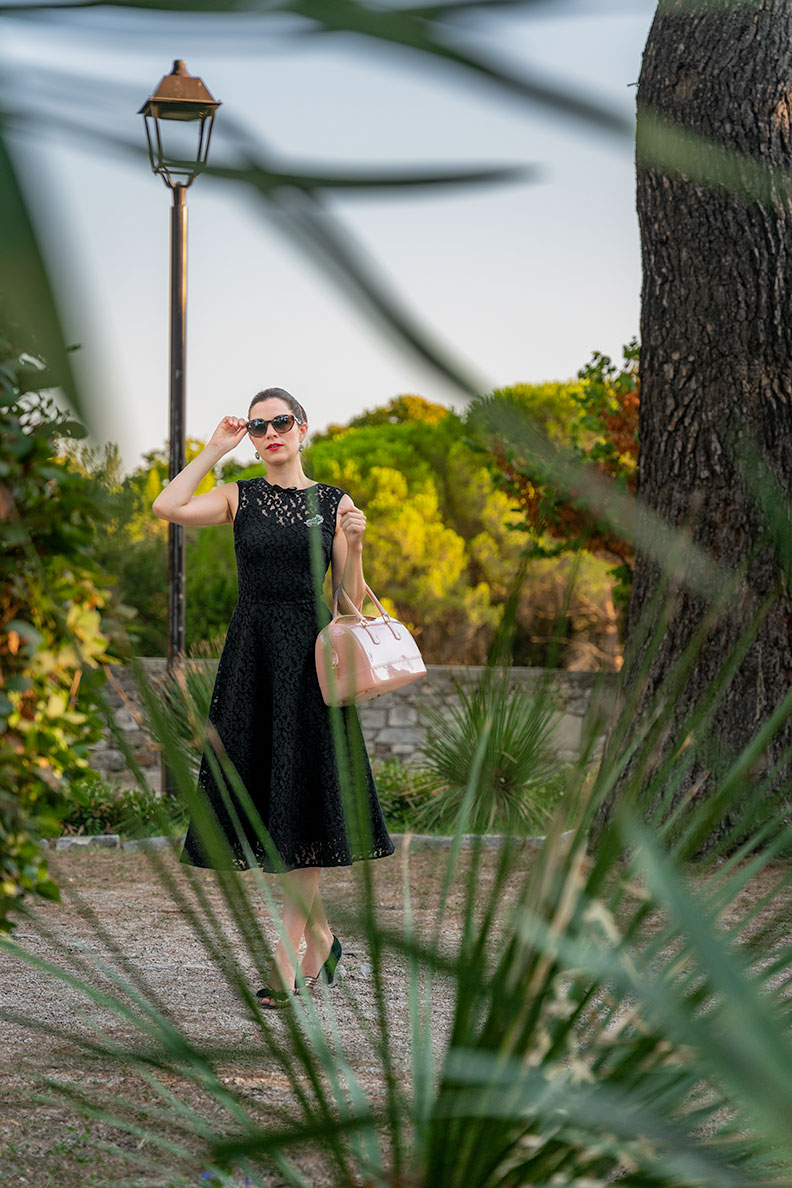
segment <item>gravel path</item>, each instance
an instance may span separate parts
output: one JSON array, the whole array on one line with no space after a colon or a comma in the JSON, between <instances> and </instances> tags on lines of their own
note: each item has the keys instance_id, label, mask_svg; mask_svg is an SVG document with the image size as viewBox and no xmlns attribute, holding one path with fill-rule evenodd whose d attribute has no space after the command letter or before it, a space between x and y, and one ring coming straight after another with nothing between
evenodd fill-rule
<instances>
[{"instance_id":1,"label":"gravel path","mask_svg":"<svg viewBox=\"0 0 792 1188\"><path fill-rule=\"evenodd\" d=\"M31 955L88 978L97 988L113 992L112 973L145 979L144 997L199 1050L211 1055L220 1081L239 1093L246 1107L259 1121L293 1109L295 1097L287 1066L268 1052L264 1032L278 1040L287 1039L289 1029L281 1013L267 1012L254 1019L226 975L236 962L254 991L262 982L262 974L249 955L212 872L192 872L221 924L225 947L216 961L207 951L186 914L159 880L151 863L159 860L204 918L187 873L170 854L91 849L52 854L51 867L63 893L63 904L32 903L16 932L16 941ZM45 1083L51 1076L90 1095L115 1095L124 1106L152 1107L154 1129L175 1138L178 1115L132 1065L93 1051L94 1043L157 1051L132 1022L20 958L0 955L0 1007L27 1022L0 1021L0 1178L4 1188L79 1188L114 1184L114 1188L153 1188L179 1182L174 1169L190 1174L189 1183L201 1184L198 1145L192 1133L184 1143L192 1157L161 1156L140 1134L125 1134L52 1096ZM369 954L353 927L342 924L344 912L362 901L361 866L325 872L322 888L330 920L343 941L344 954L330 1000L315 999L325 1036L338 1030L350 1068L375 1104L383 1104L383 1067L371 1040L378 1019ZM401 959L389 957L384 975L396 1076L405 1087L410 1082L412 1060L405 966ZM436 917L439 890L448 855L426 850L409 855L408 878L416 933L429 936ZM403 859L398 855L370 864L380 920L398 934L404 929ZM227 1114L194 1081L173 1065L157 1074L181 1102L188 1103L211 1124L225 1125ZM461 855L442 932L442 945L452 952L458 939L465 876L472 856ZM432 1000L432 1043L439 1054L446 1037L453 1003L438 981ZM302 1153L297 1159L309 1185L336 1185L340 1175ZM275 933L251 873L242 880L270 939ZM497 852L483 854L478 886L484 899L498 860ZM116 1144L140 1162L136 1166L100 1144ZM277 898L277 880L266 880Z\"/></svg>"}]
</instances>

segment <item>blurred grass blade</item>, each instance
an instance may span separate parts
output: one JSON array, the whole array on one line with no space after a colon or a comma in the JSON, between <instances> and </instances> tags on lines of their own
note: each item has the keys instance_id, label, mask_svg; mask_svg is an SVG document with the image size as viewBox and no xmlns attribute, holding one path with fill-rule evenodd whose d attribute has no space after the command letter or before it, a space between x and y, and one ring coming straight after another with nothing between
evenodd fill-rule
<instances>
[{"instance_id":1,"label":"blurred grass blade","mask_svg":"<svg viewBox=\"0 0 792 1188\"><path fill-rule=\"evenodd\" d=\"M418 320L403 307L390 285L377 275L373 266L365 257L360 247L342 227L337 219L324 209L316 196L302 195L303 201L297 202L297 195L287 197L279 194L275 197L264 195L280 228L316 263L318 253L325 267L369 315L373 314L427 364L470 397L487 388L486 382L470 374L456 358L432 338Z\"/></svg>"},{"instance_id":2,"label":"blurred grass blade","mask_svg":"<svg viewBox=\"0 0 792 1188\"><path fill-rule=\"evenodd\" d=\"M399 47L414 56L425 56L453 67L465 75L474 76L527 105L555 113L573 123L630 143L635 127L631 116L626 116L593 94L584 94L570 82L563 84L539 77L535 72L511 70L479 49L466 47L461 26L454 21L455 7L376 6L356 0L250 0L242 6L237 0L110 0L72 0L51 4L32 1L25 4L0 4L0 14L51 13L108 8L119 10L204 15L208 14L258 16L263 22L286 14L305 19L305 33L320 35L352 33L373 42ZM484 3L477 6L483 13L494 6ZM510 7L533 7L530 0ZM466 39L475 48L474 38ZM473 6L465 6L468 14Z\"/></svg>"},{"instance_id":3,"label":"blurred grass blade","mask_svg":"<svg viewBox=\"0 0 792 1188\"><path fill-rule=\"evenodd\" d=\"M709 993L717 998L715 1008L694 1020L683 1021L670 996L652 993L652 1006L671 1013L675 1023L682 1023L686 1040L706 1045L709 1059L725 1082L738 1091L754 1113L756 1125L773 1136L790 1155L789 1115L792 1104L792 1046L787 1035L781 1032L772 1004L751 980L744 963L739 963L734 951L728 953L714 931L711 918L690 896L668 858L662 855L650 832L632 820L626 830L636 848L635 865L644 873L649 890L672 915L702 970L706 972ZM791 957L787 941L786 956Z\"/></svg>"},{"instance_id":4,"label":"blurred grass blade","mask_svg":"<svg viewBox=\"0 0 792 1188\"><path fill-rule=\"evenodd\" d=\"M657 113L647 106L639 104L636 143L637 156L640 168L651 168L668 175L681 175L692 183L738 195L748 202L755 202L774 210L792 195L792 171L774 166L753 156L723 145ZM713 0L690 0L706 8Z\"/></svg>"},{"instance_id":5,"label":"blurred grass blade","mask_svg":"<svg viewBox=\"0 0 792 1188\"><path fill-rule=\"evenodd\" d=\"M9 151L4 125L0 121L0 292L5 316L32 337L40 354L47 362L51 387L61 390L77 414L83 414L52 287L27 204Z\"/></svg>"}]
</instances>

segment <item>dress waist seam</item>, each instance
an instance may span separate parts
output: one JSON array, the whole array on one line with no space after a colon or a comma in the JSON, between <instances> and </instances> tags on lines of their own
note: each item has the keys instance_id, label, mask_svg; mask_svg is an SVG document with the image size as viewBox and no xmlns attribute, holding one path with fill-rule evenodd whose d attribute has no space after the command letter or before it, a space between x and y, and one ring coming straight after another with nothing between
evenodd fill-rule
<instances>
[{"instance_id":1,"label":"dress waist seam","mask_svg":"<svg viewBox=\"0 0 792 1188\"><path fill-rule=\"evenodd\" d=\"M294 598L279 598L266 595L249 594L239 595L237 606L249 604L266 604L292 606L299 606L314 609L318 606L314 597ZM325 606L324 601L320 605Z\"/></svg>"}]
</instances>

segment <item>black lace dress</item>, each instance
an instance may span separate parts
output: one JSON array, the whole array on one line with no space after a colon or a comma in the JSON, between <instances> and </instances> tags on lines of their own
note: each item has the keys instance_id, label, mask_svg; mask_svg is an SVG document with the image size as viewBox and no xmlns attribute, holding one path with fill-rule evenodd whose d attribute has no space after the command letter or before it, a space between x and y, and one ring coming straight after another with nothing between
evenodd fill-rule
<instances>
[{"instance_id":1,"label":"black lace dress","mask_svg":"<svg viewBox=\"0 0 792 1188\"><path fill-rule=\"evenodd\" d=\"M332 617L323 603L318 608L312 578L311 535L319 542L323 575L329 567L341 489L326 485L283 489L261 477L239 481L239 506L233 525L240 591L217 672L208 718L222 745L214 749L227 755L249 797L237 794L218 768L216 779L205 753L197 782L206 799L212 846L203 846L197 813L190 823L181 860L191 865L244 869L251 865L240 837L242 831L257 865L267 871L311 867L346 866L357 860L384 857L395 852L378 801L355 707L340 710L339 747L335 747L331 711L324 704L316 677L314 651L317 633ZM337 749L350 776L340 780ZM262 837L262 824L276 851L275 858ZM350 784L358 793L350 802Z\"/></svg>"}]
</instances>

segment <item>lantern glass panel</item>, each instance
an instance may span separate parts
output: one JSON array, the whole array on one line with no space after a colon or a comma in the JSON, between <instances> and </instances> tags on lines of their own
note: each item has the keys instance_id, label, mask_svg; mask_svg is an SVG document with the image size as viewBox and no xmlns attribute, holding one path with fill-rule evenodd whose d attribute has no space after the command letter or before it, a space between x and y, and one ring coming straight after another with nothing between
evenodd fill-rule
<instances>
[{"instance_id":1,"label":"lantern glass panel","mask_svg":"<svg viewBox=\"0 0 792 1188\"><path fill-rule=\"evenodd\" d=\"M170 172L192 174L203 164L203 152L205 137L204 120L189 120L165 118L160 117L152 129L153 138L159 138L157 149L162 155L162 164Z\"/></svg>"}]
</instances>

